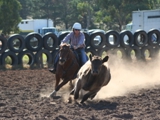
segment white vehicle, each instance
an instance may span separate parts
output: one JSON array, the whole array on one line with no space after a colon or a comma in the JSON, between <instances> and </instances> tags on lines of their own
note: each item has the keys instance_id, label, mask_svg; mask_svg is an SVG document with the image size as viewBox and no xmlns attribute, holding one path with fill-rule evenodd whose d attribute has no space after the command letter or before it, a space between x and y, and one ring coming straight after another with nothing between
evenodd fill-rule
<instances>
[{"instance_id":1,"label":"white vehicle","mask_svg":"<svg viewBox=\"0 0 160 120\"><path fill-rule=\"evenodd\" d=\"M58 31L54 26L54 24L52 20L50 19L23 19L18 25L18 26L20 30L20 34L25 35L31 32L36 32L41 34L42 35L46 34L47 32L51 32L57 35L58 37L59 33L58 35L59 32Z\"/></svg>"},{"instance_id":2,"label":"white vehicle","mask_svg":"<svg viewBox=\"0 0 160 120\"><path fill-rule=\"evenodd\" d=\"M130 30L133 34L136 30L141 29L147 32L152 29L156 29L160 31L160 9L156 9L158 10L150 10L134 11L132 13L132 22L126 25L126 30Z\"/></svg>"}]
</instances>

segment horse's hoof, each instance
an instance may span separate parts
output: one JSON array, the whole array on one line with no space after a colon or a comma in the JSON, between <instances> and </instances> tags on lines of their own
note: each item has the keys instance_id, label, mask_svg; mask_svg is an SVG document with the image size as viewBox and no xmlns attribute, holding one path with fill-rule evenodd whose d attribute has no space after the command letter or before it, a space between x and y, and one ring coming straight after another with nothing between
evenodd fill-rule
<instances>
[{"instance_id":1,"label":"horse's hoof","mask_svg":"<svg viewBox=\"0 0 160 120\"><path fill-rule=\"evenodd\" d=\"M67 101L67 103L72 103L72 99L70 97Z\"/></svg>"},{"instance_id":2,"label":"horse's hoof","mask_svg":"<svg viewBox=\"0 0 160 120\"><path fill-rule=\"evenodd\" d=\"M49 97L54 98L56 96L56 92L55 91L51 93Z\"/></svg>"},{"instance_id":3,"label":"horse's hoof","mask_svg":"<svg viewBox=\"0 0 160 120\"><path fill-rule=\"evenodd\" d=\"M85 102L83 101L79 102L82 104Z\"/></svg>"},{"instance_id":4,"label":"horse's hoof","mask_svg":"<svg viewBox=\"0 0 160 120\"><path fill-rule=\"evenodd\" d=\"M52 94L50 94L49 97L52 98L55 96Z\"/></svg>"},{"instance_id":5,"label":"horse's hoof","mask_svg":"<svg viewBox=\"0 0 160 120\"><path fill-rule=\"evenodd\" d=\"M68 101L68 103L72 103L73 99L73 97L71 95L68 99L67 103Z\"/></svg>"}]
</instances>

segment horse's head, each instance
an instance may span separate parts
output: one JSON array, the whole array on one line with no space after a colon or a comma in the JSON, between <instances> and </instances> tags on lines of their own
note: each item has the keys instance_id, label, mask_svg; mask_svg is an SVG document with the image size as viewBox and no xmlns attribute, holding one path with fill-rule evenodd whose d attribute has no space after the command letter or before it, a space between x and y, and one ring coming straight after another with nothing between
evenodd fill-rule
<instances>
[{"instance_id":1,"label":"horse's head","mask_svg":"<svg viewBox=\"0 0 160 120\"><path fill-rule=\"evenodd\" d=\"M59 54L59 64L62 65L67 61L68 58L69 60L69 55L71 51L70 50L70 45L66 43L64 43L60 45Z\"/></svg>"},{"instance_id":2,"label":"horse's head","mask_svg":"<svg viewBox=\"0 0 160 120\"><path fill-rule=\"evenodd\" d=\"M102 59L101 57L97 56L92 56L90 53L89 57L91 62L91 74L94 75L98 75L101 69L102 64L105 62L107 62L109 57L107 56L106 56Z\"/></svg>"}]
</instances>

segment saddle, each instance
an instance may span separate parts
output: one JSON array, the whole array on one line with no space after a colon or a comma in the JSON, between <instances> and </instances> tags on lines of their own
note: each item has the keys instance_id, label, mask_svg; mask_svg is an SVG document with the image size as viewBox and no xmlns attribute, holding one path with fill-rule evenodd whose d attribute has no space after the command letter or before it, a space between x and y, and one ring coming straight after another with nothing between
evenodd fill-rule
<instances>
[{"instance_id":1,"label":"saddle","mask_svg":"<svg viewBox=\"0 0 160 120\"><path fill-rule=\"evenodd\" d=\"M80 58L80 54L81 54L78 48L77 50L72 49L72 50L74 53L78 62L80 67L82 66L82 62ZM86 54L86 56L88 60L88 56Z\"/></svg>"}]
</instances>

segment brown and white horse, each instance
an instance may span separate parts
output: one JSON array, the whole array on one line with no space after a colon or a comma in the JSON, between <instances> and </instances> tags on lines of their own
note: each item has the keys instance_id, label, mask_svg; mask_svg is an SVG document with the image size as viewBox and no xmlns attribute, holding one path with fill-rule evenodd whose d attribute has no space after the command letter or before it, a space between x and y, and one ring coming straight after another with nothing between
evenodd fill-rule
<instances>
[{"instance_id":1,"label":"brown and white horse","mask_svg":"<svg viewBox=\"0 0 160 120\"><path fill-rule=\"evenodd\" d=\"M105 86L110 82L111 76L110 69L107 62L109 58L109 56L106 56L102 59L101 57L97 56L93 56L90 54L89 58L91 59L82 66L77 74L76 83L74 88L71 92L70 95L73 95L74 93L74 98L75 100L79 98L79 91L82 89L86 91L87 93L82 97L81 104L89 98L93 99L96 95L99 90L104 86ZM70 96L69 98L69 103L70 101Z\"/></svg>"}]
</instances>

